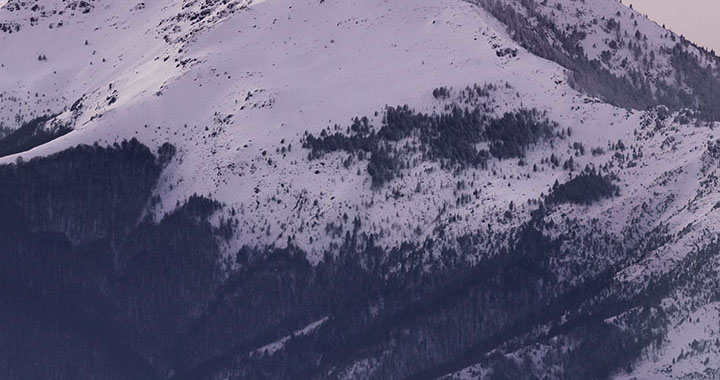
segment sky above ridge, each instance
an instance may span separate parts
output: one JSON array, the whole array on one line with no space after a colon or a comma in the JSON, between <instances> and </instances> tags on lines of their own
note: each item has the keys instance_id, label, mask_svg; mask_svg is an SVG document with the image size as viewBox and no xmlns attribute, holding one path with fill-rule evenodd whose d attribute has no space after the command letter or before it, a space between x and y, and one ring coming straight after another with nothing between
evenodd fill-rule
<instances>
[{"instance_id":1,"label":"sky above ridge","mask_svg":"<svg viewBox=\"0 0 720 380\"><path fill-rule=\"evenodd\" d=\"M666 27L696 43L710 49L714 49L716 53L720 53L720 23L718 19L720 15L720 0L624 0L624 4L633 5L634 9L644 14L661 25L665 24Z\"/></svg>"}]
</instances>

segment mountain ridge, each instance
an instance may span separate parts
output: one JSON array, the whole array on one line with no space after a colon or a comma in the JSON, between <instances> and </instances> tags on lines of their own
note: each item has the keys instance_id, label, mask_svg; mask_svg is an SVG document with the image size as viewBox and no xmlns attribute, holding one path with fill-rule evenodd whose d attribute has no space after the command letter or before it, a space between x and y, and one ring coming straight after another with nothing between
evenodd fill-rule
<instances>
[{"instance_id":1,"label":"mountain ridge","mask_svg":"<svg viewBox=\"0 0 720 380\"><path fill-rule=\"evenodd\" d=\"M145 206L115 231L103 214L89 213L92 224L114 231L108 236L90 228L79 234L66 200L38 178L24 182L37 200L8 189L3 201L33 210L41 203L60 217L58 225L32 217L17 235L19 245L39 233L74 242L57 256L80 257L80 286L117 313L127 351L146 360L160 378L290 378L300 373L314 378L504 378L550 378L658 376L677 378L716 371L712 344L692 343L692 356L676 350L690 344L683 331L695 331L695 341L710 342L717 332L710 327L699 333L693 326L713 323L715 285L700 282L713 278L716 256L716 188L719 162L713 90L718 78L718 59L614 1L396 1L167 1L158 3L10 1L0 8L1 25L18 25L0 36L0 45L18 54L0 59L0 120L15 128L32 118L61 112L45 124L73 130L30 150L0 158L9 181L28 176L34 166L62 167L73 153L126 161L127 144L157 157L127 171L153 169L151 192L135 199L113 194L118 202L138 202ZM43 277L42 269L18 260L6 282ZM69 281L61 275L32 290L41 294ZM105 308L68 311L81 320ZM173 289L185 295L172 303L162 289ZM2 254L15 258L19 251L7 248ZM83 254L100 256L98 266Z\"/></svg>"}]
</instances>

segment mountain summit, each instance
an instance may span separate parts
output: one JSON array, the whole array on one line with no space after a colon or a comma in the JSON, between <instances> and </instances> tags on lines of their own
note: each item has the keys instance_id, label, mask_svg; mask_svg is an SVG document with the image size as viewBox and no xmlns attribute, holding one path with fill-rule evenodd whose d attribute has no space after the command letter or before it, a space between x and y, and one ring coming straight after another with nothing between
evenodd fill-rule
<instances>
[{"instance_id":1,"label":"mountain summit","mask_svg":"<svg viewBox=\"0 0 720 380\"><path fill-rule=\"evenodd\" d=\"M164 0L152 2L0 0L0 113L0 343L0 377L11 379L427 379L692 379L720 377L719 193L720 161L720 58L614 0L299 0Z\"/></svg>"}]
</instances>

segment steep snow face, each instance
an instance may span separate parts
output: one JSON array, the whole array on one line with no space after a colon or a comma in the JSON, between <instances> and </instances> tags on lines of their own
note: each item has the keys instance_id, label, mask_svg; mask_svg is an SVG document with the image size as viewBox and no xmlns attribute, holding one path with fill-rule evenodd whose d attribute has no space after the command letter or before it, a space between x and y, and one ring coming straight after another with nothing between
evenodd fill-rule
<instances>
[{"instance_id":1,"label":"steep snow face","mask_svg":"<svg viewBox=\"0 0 720 380\"><path fill-rule=\"evenodd\" d=\"M505 28L476 5L456 0L407 2L394 0L302 2L276 1L260 2L174 2L134 5L94 2L91 11L57 13L29 22L35 13L30 6L1 14L22 25L20 32L2 34L2 47L18 53L4 58L3 88L13 89L6 118L17 110L11 104L20 104L36 114L62 112L58 118L72 124L76 131L31 151L1 159L3 163L51 153L79 143L110 143L133 137L158 146L167 141L178 147L178 158L166 172L158 190L161 200L158 217L194 193L209 195L227 205L228 212L242 215L237 236L228 253L245 244L283 246L289 241L312 253L316 262L327 249L357 227L348 221L359 220L360 232L374 233L387 248L440 236L446 241L475 232L498 237L529 217L528 201L540 198L556 180L564 181L569 172L540 163L554 154L563 162L574 156L575 167L607 164L610 154L575 156L576 151L565 146L577 142L590 149L632 138L642 114L614 108L588 98L569 88L563 68L520 49L505 33ZM325 128L336 124L345 129L353 116L368 116L379 127L385 105L409 105L419 112L442 113L448 101L432 97L432 89L447 85L453 94L474 83L496 85L490 106L493 115L523 108L537 108L573 134L567 141L531 148L523 166L512 160L491 160L489 170L470 169L461 174L441 169L437 162L423 162L410 166L402 179L396 179L379 190L373 189L362 160L345 169L342 154L309 161L301 142L306 131L317 135ZM519 207L513 218L504 217L511 203ZM653 181L657 172L643 171L645 181ZM473 194L471 202L456 202L464 194ZM625 185L635 191L638 178ZM459 189L460 179L469 186Z\"/></svg>"},{"instance_id":2,"label":"steep snow face","mask_svg":"<svg viewBox=\"0 0 720 380\"><path fill-rule=\"evenodd\" d=\"M24 158L51 153L79 143L109 143L132 137L159 145L168 140L179 148L179 155L158 189L162 199L161 214L193 193L208 194L243 215L236 244L285 245L290 237L294 243L318 255L352 227L346 224L334 238L326 230L359 217L363 231L377 233L388 247L432 237L452 219L447 236L458 236L475 231L503 214L511 201L524 209L527 200L537 198L566 173L558 169L534 173L531 166L493 162L494 171L466 172L483 195L454 211L458 178L429 161L409 169L406 180L393 182L381 191L373 191L362 161L345 170L341 158L309 161L300 141L306 131L316 134L335 123L345 127L353 116L368 116L378 126L385 105L409 105L420 112L441 112L445 105L431 95L434 88L444 86L460 89L473 84L494 83L500 90L492 95L494 115L520 108L539 108L589 146L604 146L630 134L640 115L592 101L569 88L562 68L519 49L505 33L503 27L482 10L466 1L346 1L313 2L272 1L242 4L229 8L221 2L210 2L211 9L201 9L195 1L181 6L173 3L128 7L117 3L99 5L60 28L24 26L19 33L3 34L2 44L18 54L6 59L5 88L21 88L13 96L43 94L52 93L56 103L39 105L34 112L58 112L79 100L83 112L73 117L68 109L58 117L73 123L77 130L51 143L21 154ZM551 147L529 153L531 163L549 156ZM3 15L25 22L29 9ZM28 39L37 44L30 52L24 45ZM521 222L509 220L501 230ZM502 56L504 49L519 52ZM17 155L2 159L11 163ZM48 57L38 62L38 53ZM425 189L414 196L417 187Z\"/></svg>"},{"instance_id":3,"label":"steep snow face","mask_svg":"<svg viewBox=\"0 0 720 380\"><path fill-rule=\"evenodd\" d=\"M60 113L75 104L82 106L85 116L75 123L76 128L112 109L130 102L147 102L169 81L183 72L192 59L180 54L184 41L199 32L239 11L247 9L249 1L165 1L146 3L99 1L33 1L29 2L11 1L0 10L0 42L4 51L11 52L0 57L0 124L13 128L38 116Z\"/></svg>"},{"instance_id":4,"label":"steep snow face","mask_svg":"<svg viewBox=\"0 0 720 380\"><path fill-rule=\"evenodd\" d=\"M625 76L632 70L652 83L660 80L669 80L671 84L676 84L676 78L666 76L675 71L671 63L670 53L678 43L685 40L616 0L603 0L590 2L580 1L553 0L535 3L534 10L554 21L559 29L569 34L575 31L577 40L590 60L595 60L616 75ZM710 65L717 68L717 59L696 46L687 44L689 51L699 59L702 66ZM514 2L521 12L529 12L518 6L519 2Z\"/></svg>"},{"instance_id":5,"label":"steep snow face","mask_svg":"<svg viewBox=\"0 0 720 380\"><path fill-rule=\"evenodd\" d=\"M0 60L0 86L3 90L0 100L0 122L7 126L16 126L37 116L58 113L68 109L77 101L81 101L88 117L77 122L76 128L82 126L91 117L106 110L114 90L113 83L124 75L130 75L142 67L151 67L157 74L140 78L137 74L131 78L135 81L142 80L141 89L157 83L143 83L151 78L161 82L173 76L176 71L173 61L162 65L152 64L161 52L170 48L157 37L155 28L159 15L168 11L163 4L135 7L124 2L108 2L99 7L94 1L86 12L72 9L68 3L51 1L38 3L11 2L0 10L0 23L14 24L18 28L0 34L0 42L5 53ZM92 99L94 103L82 102L84 98Z\"/></svg>"},{"instance_id":6,"label":"steep snow face","mask_svg":"<svg viewBox=\"0 0 720 380\"><path fill-rule=\"evenodd\" d=\"M649 106L666 105L676 110L685 107L701 109L707 119L720 120L720 105L714 94L720 91L720 73L718 69L718 57L713 53L698 47L682 37L676 35L615 0L583 1L510 1L472 0L488 9L513 30L513 37L536 54L555 61L572 70L575 87L592 94L601 95L605 100L617 105L644 109Z\"/></svg>"}]
</instances>

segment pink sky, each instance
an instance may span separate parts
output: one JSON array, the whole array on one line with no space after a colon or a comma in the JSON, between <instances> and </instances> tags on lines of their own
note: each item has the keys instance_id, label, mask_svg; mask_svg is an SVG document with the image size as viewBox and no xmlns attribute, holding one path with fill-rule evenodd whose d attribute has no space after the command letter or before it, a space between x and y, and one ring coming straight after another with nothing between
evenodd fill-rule
<instances>
[{"instance_id":1,"label":"pink sky","mask_svg":"<svg viewBox=\"0 0 720 380\"><path fill-rule=\"evenodd\" d=\"M647 15L660 24L664 24L670 29L701 45L720 53L720 0L624 0L624 4L632 4L636 10Z\"/></svg>"}]
</instances>

